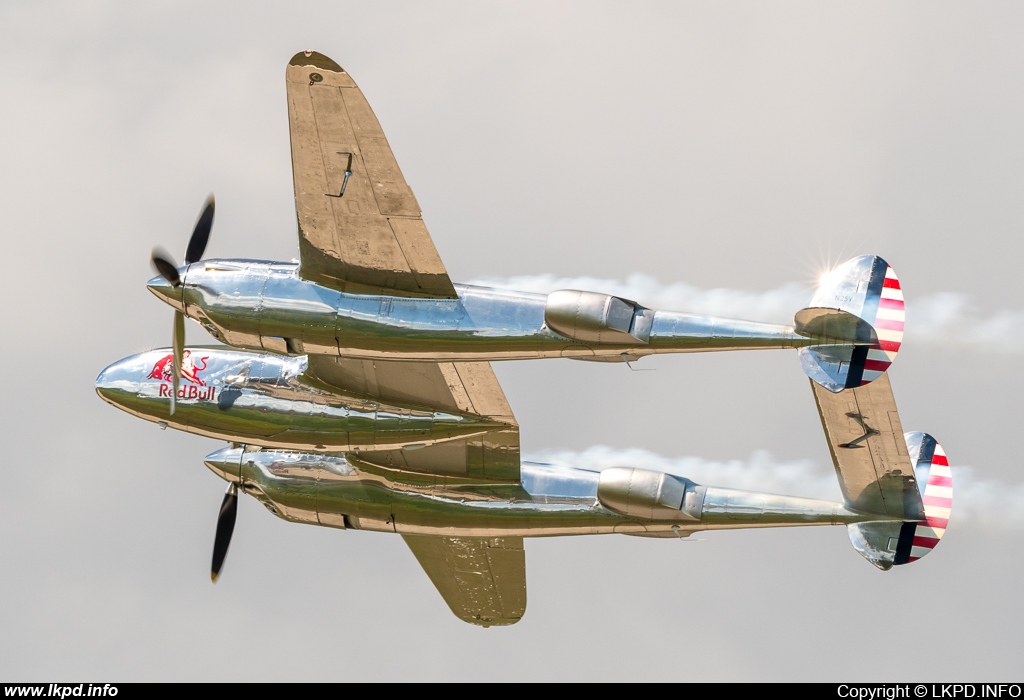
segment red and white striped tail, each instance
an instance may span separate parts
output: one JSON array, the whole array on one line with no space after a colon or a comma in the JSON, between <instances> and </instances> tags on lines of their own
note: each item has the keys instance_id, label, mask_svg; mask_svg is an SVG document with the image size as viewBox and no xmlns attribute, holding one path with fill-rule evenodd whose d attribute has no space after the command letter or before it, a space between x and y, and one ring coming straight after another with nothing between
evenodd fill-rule
<instances>
[{"instance_id":1,"label":"red and white striped tail","mask_svg":"<svg viewBox=\"0 0 1024 700\"><path fill-rule=\"evenodd\" d=\"M865 319L875 330L878 342L868 350L861 382L864 385L875 379L888 369L898 352L902 343L905 319L904 302L900 282L892 268L886 262L882 288L879 295L874 319Z\"/></svg>"},{"instance_id":2,"label":"red and white striped tail","mask_svg":"<svg viewBox=\"0 0 1024 700\"><path fill-rule=\"evenodd\" d=\"M803 369L815 382L835 393L867 384L881 376L893 362L902 344L905 318L903 294L899 280L891 266L881 257L865 255L850 260L837 267L824 278L808 307L798 312L794 320L797 332L811 338L821 337L821 343L801 348L798 352Z\"/></svg>"},{"instance_id":3,"label":"red and white striped tail","mask_svg":"<svg viewBox=\"0 0 1024 700\"><path fill-rule=\"evenodd\" d=\"M904 434L921 498L920 512L924 516L919 520L867 521L849 525L848 529L852 544L859 553L880 569L887 570L896 565L907 564L916 561L933 550L945 534L950 515L952 502L952 478L948 460L942 447L931 435L921 432Z\"/></svg>"},{"instance_id":4,"label":"red and white striped tail","mask_svg":"<svg viewBox=\"0 0 1024 700\"><path fill-rule=\"evenodd\" d=\"M922 497L925 519L924 523L916 523L909 548L903 561L898 550L895 564L909 563L921 558L933 550L945 533L952 506L952 476L948 460L941 445L929 434L921 432L904 434L914 467L915 474Z\"/></svg>"}]
</instances>

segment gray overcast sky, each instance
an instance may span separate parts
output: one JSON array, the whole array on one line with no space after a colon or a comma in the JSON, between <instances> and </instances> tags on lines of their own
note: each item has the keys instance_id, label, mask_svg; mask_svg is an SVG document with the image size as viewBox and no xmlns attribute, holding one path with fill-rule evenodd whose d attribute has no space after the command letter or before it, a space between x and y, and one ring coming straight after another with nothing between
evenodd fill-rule
<instances>
[{"instance_id":1,"label":"gray overcast sky","mask_svg":"<svg viewBox=\"0 0 1024 700\"><path fill-rule=\"evenodd\" d=\"M288 57L306 47L326 52L354 74L380 119L453 279L547 274L622 279L639 272L670 283L762 293L792 282L810 285L824 265L864 253L882 254L897 270L908 298L907 342L891 373L905 428L933 432L957 465L969 465L990 492L1021 493L1017 400L1024 389L1020 344L914 337L914 301L954 293L1013 339L1022 334L1021 226L1024 213L1024 5L1006 2L380 3L5 2L0 7L0 251L9 264L3 276L6 451L0 500L0 679L883 680L1003 680L1019 675L1022 641L1020 503L957 521L934 554L884 575L854 553L842 528L715 533L693 543L620 537L528 541L529 610L513 628L481 630L454 619L398 537L288 525L245 498L223 578L212 587L207 570L222 483L201 464L217 442L158 429L101 404L91 385L100 368L122 356L170 342L171 312L144 290L150 248L158 243L180 255L205 194L216 192L219 212L208 255L291 259L297 251L283 77ZM671 356L644 361L655 373L564 360L496 366L521 425L525 451L640 447L662 456L744 461L759 449L781 462L805 460L827 474L829 459L808 385L791 352ZM192 342L208 338L191 324Z\"/></svg>"}]
</instances>

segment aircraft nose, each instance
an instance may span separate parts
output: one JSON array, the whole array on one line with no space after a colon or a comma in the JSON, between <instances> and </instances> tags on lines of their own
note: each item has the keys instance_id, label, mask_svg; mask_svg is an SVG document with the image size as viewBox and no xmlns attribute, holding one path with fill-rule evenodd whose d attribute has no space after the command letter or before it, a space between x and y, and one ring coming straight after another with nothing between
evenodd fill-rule
<instances>
[{"instance_id":1,"label":"aircraft nose","mask_svg":"<svg viewBox=\"0 0 1024 700\"><path fill-rule=\"evenodd\" d=\"M182 287L174 288L163 276L157 276L147 281L147 288L156 296L166 303L183 312L182 295Z\"/></svg>"},{"instance_id":2,"label":"aircraft nose","mask_svg":"<svg viewBox=\"0 0 1024 700\"><path fill-rule=\"evenodd\" d=\"M109 401L112 388L111 376L109 372L110 368L109 367L100 372L95 381L95 387L99 396L105 400Z\"/></svg>"},{"instance_id":3,"label":"aircraft nose","mask_svg":"<svg viewBox=\"0 0 1024 700\"><path fill-rule=\"evenodd\" d=\"M103 400L115 405L122 405L124 397L135 393L137 381L137 377L126 366L124 361L119 361L102 370L96 379L95 386L97 393Z\"/></svg>"}]
</instances>

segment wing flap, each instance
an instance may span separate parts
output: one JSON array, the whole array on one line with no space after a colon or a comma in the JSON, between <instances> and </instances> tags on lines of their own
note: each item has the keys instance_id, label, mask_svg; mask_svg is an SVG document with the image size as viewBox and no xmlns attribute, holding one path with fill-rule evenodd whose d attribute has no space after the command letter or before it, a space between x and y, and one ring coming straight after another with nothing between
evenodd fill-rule
<instances>
[{"instance_id":1,"label":"wing flap","mask_svg":"<svg viewBox=\"0 0 1024 700\"><path fill-rule=\"evenodd\" d=\"M370 360L324 355L312 355L308 356L308 375L320 383L345 392L388 403L469 413L496 418L513 425L517 422L489 362L464 362L446 363Z\"/></svg>"},{"instance_id":2,"label":"wing flap","mask_svg":"<svg viewBox=\"0 0 1024 700\"><path fill-rule=\"evenodd\" d=\"M510 625L519 622L526 610L525 554L522 537L481 538L477 537L450 537L403 535L405 541L439 593L456 616L469 623L486 627L493 625Z\"/></svg>"},{"instance_id":3,"label":"wing flap","mask_svg":"<svg viewBox=\"0 0 1024 700\"><path fill-rule=\"evenodd\" d=\"M835 468L847 506L862 512L892 517L897 520L916 520L923 517L923 505L888 376L883 374L872 383L834 393L811 380L812 387Z\"/></svg>"},{"instance_id":4,"label":"wing flap","mask_svg":"<svg viewBox=\"0 0 1024 700\"><path fill-rule=\"evenodd\" d=\"M391 469L492 482L518 482L520 478L520 449L518 425L490 364L486 362L451 363L378 361L309 354L307 377L324 388L377 401L411 407L479 415L493 418L508 426L475 437L412 450L360 451L358 460Z\"/></svg>"},{"instance_id":5,"label":"wing flap","mask_svg":"<svg viewBox=\"0 0 1024 700\"><path fill-rule=\"evenodd\" d=\"M300 274L307 279L346 293L382 293L413 296L452 298L458 297L423 222L418 202L404 178L382 130L365 97L348 74L328 58L314 52L296 54L286 71L294 182L299 231Z\"/></svg>"},{"instance_id":6,"label":"wing flap","mask_svg":"<svg viewBox=\"0 0 1024 700\"><path fill-rule=\"evenodd\" d=\"M385 468L460 480L470 480L489 483L517 483L521 481L520 468L519 435L517 426L501 430L493 430L475 437L451 441L414 450L393 450L361 451L356 455L349 455L349 461L367 463Z\"/></svg>"},{"instance_id":7,"label":"wing flap","mask_svg":"<svg viewBox=\"0 0 1024 700\"><path fill-rule=\"evenodd\" d=\"M417 283L422 289L441 289L451 285L443 264L424 223L421 218L402 218L397 216L389 218L389 223L396 239L400 244L405 258Z\"/></svg>"}]
</instances>

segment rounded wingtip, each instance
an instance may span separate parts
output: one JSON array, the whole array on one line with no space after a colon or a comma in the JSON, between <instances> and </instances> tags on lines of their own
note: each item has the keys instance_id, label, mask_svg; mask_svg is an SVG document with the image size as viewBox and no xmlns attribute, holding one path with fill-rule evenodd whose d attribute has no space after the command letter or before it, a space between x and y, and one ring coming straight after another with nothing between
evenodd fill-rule
<instances>
[{"instance_id":1,"label":"rounded wingtip","mask_svg":"<svg viewBox=\"0 0 1024 700\"><path fill-rule=\"evenodd\" d=\"M294 55L288 65L303 66L312 66L322 70L343 73L344 69L330 58L318 52L312 51L303 51Z\"/></svg>"}]
</instances>

